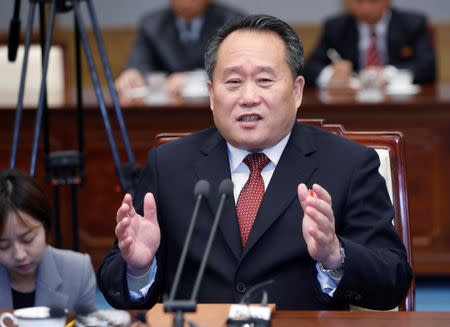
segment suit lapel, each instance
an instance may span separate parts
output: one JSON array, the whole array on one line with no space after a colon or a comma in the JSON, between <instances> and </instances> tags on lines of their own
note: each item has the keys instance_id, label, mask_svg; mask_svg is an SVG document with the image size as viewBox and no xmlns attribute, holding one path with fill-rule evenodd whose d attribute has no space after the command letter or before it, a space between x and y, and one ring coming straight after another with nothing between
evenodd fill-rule
<instances>
[{"instance_id":1,"label":"suit lapel","mask_svg":"<svg viewBox=\"0 0 450 327\"><path fill-rule=\"evenodd\" d=\"M48 305L49 302L56 304L61 307L66 308L68 300L68 295L59 292L58 290L61 286L62 282L62 279L57 268L57 265L51 252L51 248L47 247L44 254L41 264L39 266L36 283L36 297L35 306Z\"/></svg>"},{"instance_id":2,"label":"suit lapel","mask_svg":"<svg viewBox=\"0 0 450 327\"><path fill-rule=\"evenodd\" d=\"M343 39L344 44L345 42L345 47L349 52L348 57L349 55L349 60L353 63L354 67L354 70L358 71L361 69L360 64L359 51L358 47L359 41L359 34L357 26L357 23L352 17L349 24L349 30L344 41Z\"/></svg>"},{"instance_id":3,"label":"suit lapel","mask_svg":"<svg viewBox=\"0 0 450 327\"><path fill-rule=\"evenodd\" d=\"M215 214L219 203L218 188L223 179L231 179L228 154L226 143L224 139L217 133L209 139L202 148L201 151L205 156L195 163L196 172L199 178L209 181L210 185L210 193L207 202L212 212ZM242 250L239 228L237 223L236 212L233 198L230 198L225 208L225 210L220 222L219 227L225 240L232 251L236 258L240 257Z\"/></svg>"},{"instance_id":4,"label":"suit lapel","mask_svg":"<svg viewBox=\"0 0 450 327\"><path fill-rule=\"evenodd\" d=\"M403 26L399 22L402 20L398 18L398 14L395 10L391 10L391 17L388 25L387 36L387 51L388 53L387 64L390 64L396 60L394 59L399 57L400 48L405 45L404 42L404 31Z\"/></svg>"},{"instance_id":5,"label":"suit lapel","mask_svg":"<svg viewBox=\"0 0 450 327\"><path fill-rule=\"evenodd\" d=\"M310 134L305 132L303 126L295 124L289 141L279 161L265 193L246 246L242 258L246 255L260 238L281 215L293 201L298 201L297 192L298 183L306 183L309 178L317 167L316 160L307 155L315 151ZM298 219L302 218L298 212Z\"/></svg>"}]
</instances>

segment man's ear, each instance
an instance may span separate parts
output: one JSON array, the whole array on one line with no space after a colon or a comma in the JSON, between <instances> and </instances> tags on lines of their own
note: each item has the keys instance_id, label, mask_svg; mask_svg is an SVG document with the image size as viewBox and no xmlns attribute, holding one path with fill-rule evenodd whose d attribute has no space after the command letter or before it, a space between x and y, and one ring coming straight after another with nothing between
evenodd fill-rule
<instances>
[{"instance_id":1,"label":"man's ear","mask_svg":"<svg viewBox=\"0 0 450 327\"><path fill-rule=\"evenodd\" d=\"M302 102L303 92L304 87L305 83L305 80L303 76L297 76L294 80L293 85L293 89L295 100L295 101L296 108L299 108Z\"/></svg>"},{"instance_id":2,"label":"man's ear","mask_svg":"<svg viewBox=\"0 0 450 327\"><path fill-rule=\"evenodd\" d=\"M213 105L214 101L213 87L212 82L211 80L208 80L207 84L209 97L210 105L210 106L211 111L214 111Z\"/></svg>"}]
</instances>

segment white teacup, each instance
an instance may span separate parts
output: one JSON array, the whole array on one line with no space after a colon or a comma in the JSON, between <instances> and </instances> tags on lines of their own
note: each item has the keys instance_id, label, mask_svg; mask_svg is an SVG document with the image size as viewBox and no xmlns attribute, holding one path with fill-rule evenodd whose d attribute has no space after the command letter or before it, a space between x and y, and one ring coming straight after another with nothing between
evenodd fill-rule
<instances>
[{"instance_id":1,"label":"white teacup","mask_svg":"<svg viewBox=\"0 0 450 327\"><path fill-rule=\"evenodd\" d=\"M65 327L66 318L65 316L61 317L50 317L50 308L42 306L40 307L32 307L15 310L13 313L3 313L0 317L0 327L6 327L6 319L8 318L12 320L14 324L20 327Z\"/></svg>"},{"instance_id":2,"label":"white teacup","mask_svg":"<svg viewBox=\"0 0 450 327\"><path fill-rule=\"evenodd\" d=\"M399 87L409 87L413 82L413 74L410 70L406 69L398 69L396 73L392 77L389 84L393 84Z\"/></svg>"},{"instance_id":3,"label":"white teacup","mask_svg":"<svg viewBox=\"0 0 450 327\"><path fill-rule=\"evenodd\" d=\"M167 103L169 100L169 96L166 89L166 85L168 76L166 72L158 71L153 71L147 75L147 81L148 91L146 95L146 102L159 104L162 103Z\"/></svg>"},{"instance_id":4,"label":"white teacup","mask_svg":"<svg viewBox=\"0 0 450 327\"><path fill-rule=\"evenodd\" d=\"M184 87L181 91L181 95L185 98L203 98L208 96L208 89L207 84L208 78L207 73L203 70L193 70L195 71L186 72L186 79Z\"/></svg>"}]
</instances>

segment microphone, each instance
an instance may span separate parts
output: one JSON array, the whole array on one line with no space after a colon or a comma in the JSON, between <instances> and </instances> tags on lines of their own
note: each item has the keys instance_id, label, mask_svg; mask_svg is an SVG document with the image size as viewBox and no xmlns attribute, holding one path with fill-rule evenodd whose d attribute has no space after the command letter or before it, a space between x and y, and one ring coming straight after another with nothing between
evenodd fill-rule
<instances>
[{"instance_id":1,"label":"microphone","mask_svg":"<svg viewBox=\"0 0 450 327\"><path fill-rule=\"evenodd\" d=\"M177 288L172 287L171 296L167 301L164 301L164 312L175 312L173 323L173 326L178 327L184 326L184 321L183 312L196 312L196 300L198 292L205 268L212 246L219 223L221 217L223 213L226 200L233 195L233 182L229 179L224 179L219 186L219 193L220 199L208 240L205 249L197 275L192 293L190 299L186 300L181 300L175 301L174 296ZM176 279L174 280L174 284L178 285L179 280L178 269L181 273L180 263L184 264L184 255L188 247L185 242L182 256L178 265L177 270ZM187 238L191 236L192 232L193 227L189 225L189 229ZM190 326L196 326L192 321L188 321ZM196 210L194 209L193 218L194 220L194 214ZM191 225L193 225L192 220L191 221Z\"/></svg>"},{"instance_id":2,"label":"microphone","mask_svg":"<svg viewBox=\"0 0 450 327\"><path fill-rule=\"evenodd\" d=\"M195 283L191 297L191 301L195 302L203 275L205 268L213 242L215 238L216 232L222 215L224 210L225 202L229 197L233 196L233 182L229 179L224 179L219 186L219 192L220 200L208 241L205 250L201 263L197 277Z\"/></svg>"},{"instance_id":3,"label":"microphone","mask_svg":"<svg viewBox=\"0 0 450 327\"><path fill-rule=\"evenodd\" d=\"M10 22L10 25L8 37L8 61L13 62L16 60L19 43L20 33L20 24L21 26L20 17L20 0L16 0L15 2L13 16Z\"/></svg>"},{"instance_id":4,"label":"microphone","mask_svg":"<svg viewBox=\"0 0 450 327\"><path fill-rule=\"evenodd\" d=\"M176 272L172 286L169 298L164 303L164 310L172 312L180 309L180 305L183 310L191 312L195 310L195 303L193 307L191 303L187 303L179 301L176 304L174 300L184 265L187 253L192 236L194 227L198 216L201 203L204 198L209 194L210 186L208 181L204 180L199 180L196 184L194 188L194 196L196 197L196 201L188 230L185 241L183 246L182 253L180 259L178 263Z\"/></svg>"}]
</instances>

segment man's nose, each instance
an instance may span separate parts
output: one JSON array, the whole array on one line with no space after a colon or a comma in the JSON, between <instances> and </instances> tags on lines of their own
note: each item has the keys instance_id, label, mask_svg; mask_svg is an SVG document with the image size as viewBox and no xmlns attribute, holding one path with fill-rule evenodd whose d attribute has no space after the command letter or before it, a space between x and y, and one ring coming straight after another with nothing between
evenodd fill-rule
<instances>
[{"instance_id":1,"label":"man's nose","mask_svg":"<svg viewBox=\"0 0 450 327\"><path fill-rule=\"evenodd\" d=\"M241 90L240 105L245 107L257 105L261 102L260 94L259 93L258 86L253 83L247 83L245 84L244 84Z\"/></svg>"}]
</instances>

